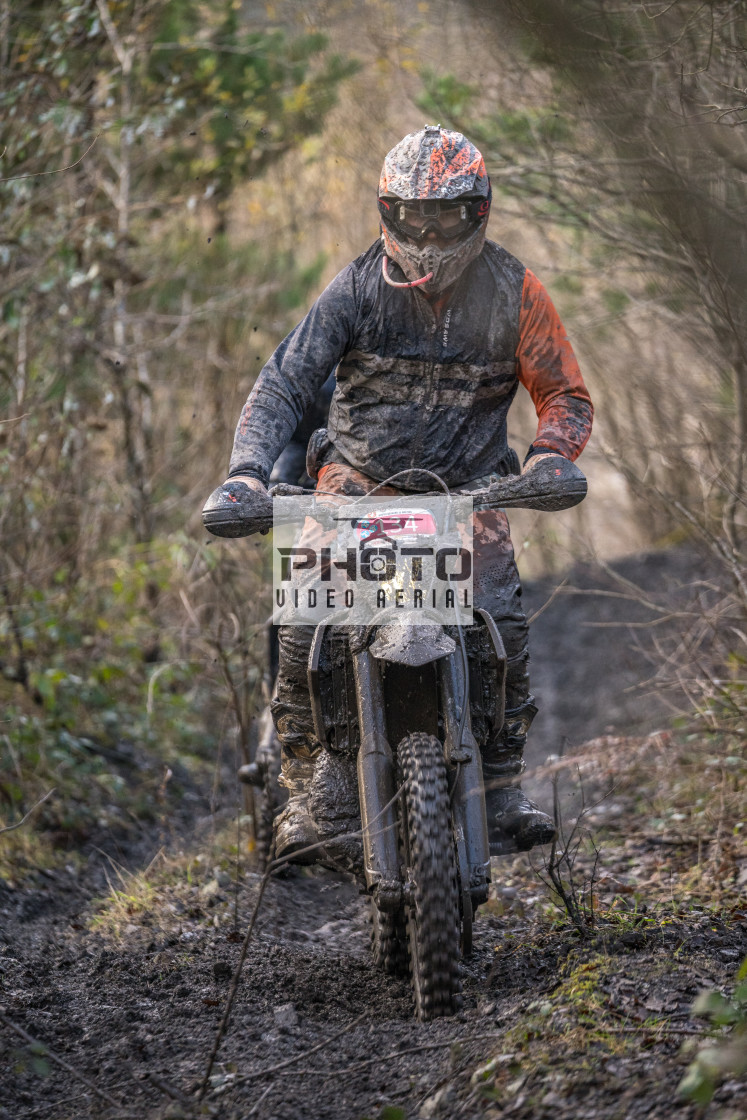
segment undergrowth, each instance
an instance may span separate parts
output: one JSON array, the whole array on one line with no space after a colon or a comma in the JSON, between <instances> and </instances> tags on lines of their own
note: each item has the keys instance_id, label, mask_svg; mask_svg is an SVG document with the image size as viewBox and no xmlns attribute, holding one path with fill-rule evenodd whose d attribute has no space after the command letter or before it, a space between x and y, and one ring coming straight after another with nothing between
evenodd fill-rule
<instances>
[{"instance_id":1,"label":"undergrowth","mask_svg":"<svg viewBox=\"0 0 747 1120\"><path fill-rule=\"evenodd\" d=\"M260 696L263 652L253 614L259 607L247 591L262 574L262 559L247 575L244 557L219 553L177 534L152 545L147 556L103 566L99 579L66 591L64 602L42 595L0 620L0 639L7 638L12 660L0 663L0 829L14 829L0 834L0 878L16 886L34 869L72 860L84 844L114 835L124 840L151 824L167 835L195 798L207 803L215 795L216 767L229 754L232 764L238 724L244 741ZM52 794L21 829L12 827L50 790Z\"/></svg>"},{"instance_id":2,"label":"undergrowth","mask_svg":"<svg viewBox=\"0 0 747 1120\"><path fill-rule=\"evenodd\" d=\"M157 932L168 934L181 930L184 925L218 925L235 920L234 904L237 880L243 880L246 867L252 864L249 842L248 820L241 818L222 827L198 844L181 851L160 850L146 868L131 873L110 859L107 875L109 890L107 894L93 901L89 928L108 940L121 943L141 934L151 937Z\"/></svg>"}]
</instances>

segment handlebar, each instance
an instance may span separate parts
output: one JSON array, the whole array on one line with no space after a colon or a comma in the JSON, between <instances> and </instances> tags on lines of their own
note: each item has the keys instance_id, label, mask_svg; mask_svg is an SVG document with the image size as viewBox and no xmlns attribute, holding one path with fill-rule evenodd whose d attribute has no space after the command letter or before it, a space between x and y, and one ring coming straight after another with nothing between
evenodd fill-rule
<instances>
[{"instance_id":1,"label":"handlebar","mask_svg":"<svg viewBox=\"0 0 747 1120\"><path fill-rule=\"evenodd\" d=\"M520 475L511 475L499 480L486 489L471 492L477 508L526 508L541 511L556 511L578 505L587 495L587 481L585 475L574 463L560 455L547 455L531 460L529 468Z\"/></svg>"},{"instance_id":2,"label":"handlebar","mask_svg":"<svg viewBox=\"0 0 747 1120\"><path fill-rule=\"evenodd\" d=\"M530 461L530 467L521 475L511 475L497 480L485 489L455 491L473 498L475 509L527 508L542 511L555 511L571 507L581 502L587 494L587 482L582 470L562 456L547 454ZM211 494L202 511L203 524L214 535L232 538L267 532L273 525L273 497L312 494L316 492L280 483L269 492L257 491L238 481L229 480ZM414 493L413 501L434 495Z\"/></svg>"}]
</instances>

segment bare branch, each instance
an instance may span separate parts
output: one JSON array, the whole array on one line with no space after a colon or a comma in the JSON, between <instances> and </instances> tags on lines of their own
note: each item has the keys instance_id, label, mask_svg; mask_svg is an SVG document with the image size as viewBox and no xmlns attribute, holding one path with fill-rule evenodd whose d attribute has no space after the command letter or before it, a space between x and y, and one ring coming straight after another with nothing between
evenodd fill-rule
<instances>
[{"instance_id":1,"label":"bare branch","mask_svg":"<svg viewBox=\"0 0 747 1120\"><path fill-rule=\"evenodd\" d=\"M12 825L0 828L0 835L13 831L23 826L33 814L57 789L53 788L38 801L25 815L20 821Z\"/></svg>"},{"instance_id":2,"label":"bare branch","mask_svg":"<svg viewBox=\"0 0 747 1120\"><path fill-rule=\"evenodd\" d=\"M327 1038L310 1049L302 1052L286 1060L269 1067L240 1076L234 1081L234 1085L238 1085L283 1071L287 1068L322 1050L341 1037L352 1030L368 1017L368 1011L364 1011L355 1019ZM376 1061L381 1059L372 1059Z\"/></svg>"},{"instance_id":3,"label":"bare branch","mask_svg":"<svg viewBox=\"0 0 747 1120\"><path fill-rule=\"evenodd\" d=\"M64 167L52 170L33 173L28 173L10 177L0 178L0 183L15 181L26 179L59 174L72 169L79 165L92 149L101 135L99 131L84 153L73 163Z\"/></svg>"},{"instance_id":4,"label":"bare branch","mask_svg":"<svg viewBox=\"0 0 747 1120\"><path fill-rule=\"evenodd\" d=\"M39 1050L52 1061L85 1085L90 1091L116 1109L119 1116L132 1115L123 1110L121 1103L116 1100L90 1080L52 1050L47 1044L43 1044L29 1034L6 1015L4 1009L0 1008L0 1021L7 1027L31 1046Z\"/></svg>"},{"instance_id":5,"label":"bare branch","mask_svg":"<svg viewBox=\"0 0 747 1120\"><path fill-rule=\"evenodd\" d=\"M106 0L97 0L97 5L105 30L124 74L128 74L130 70L132 61L132 52L126 48L111 17Z\"/></svg>"}]
</instances>

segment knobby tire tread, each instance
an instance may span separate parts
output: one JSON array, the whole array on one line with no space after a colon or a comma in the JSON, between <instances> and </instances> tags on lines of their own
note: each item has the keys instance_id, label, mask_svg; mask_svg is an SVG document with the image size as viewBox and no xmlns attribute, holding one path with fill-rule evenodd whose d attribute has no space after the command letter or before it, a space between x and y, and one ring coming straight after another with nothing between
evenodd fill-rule
<instances>
[{"instance_id":1,"label":"knobby tire tread","mask_svg":"<svg viewBox=\"0 0 747 1120\"><path fill-rule=\"evenodd\" d=\"M270 782L266 779L262 787L254 789L254 801L256 828L255 836L257 865L260 872L264 872L268 864L272 845L274 820L276 806L272 791L268 786Z\"/></svg>"},{"instance_id":2,"label":"knobby tire tread","mask_svg":"<svg viewBox=\"0 0 747 1120\"><path fill-rule=\"evenodd\" d=\"M400 823L405 832L402 845L407 855L407 874L413 885L413 899L408 908L407 923L411 977L418 1018L424 1021L453 1014L461 1008L461 980L458 887L454 855L447 773L442 744L433 736L418 732L405 737L397 748L398 784L407 783L404 795L405 807Z\"/></svg>"},{"instance_id":3,"label":"knobby tire tread","mask_svg":"<svg viewBox=\"0 0 747 1120\"><path fill-rule=\"evenodd\" d=\"M390 976L407 976L409 971L406 918L401 911L394 914L379 911L373 898L371 904L372 929L371 935L374 964Z\"/></svg>"}]
</instances>

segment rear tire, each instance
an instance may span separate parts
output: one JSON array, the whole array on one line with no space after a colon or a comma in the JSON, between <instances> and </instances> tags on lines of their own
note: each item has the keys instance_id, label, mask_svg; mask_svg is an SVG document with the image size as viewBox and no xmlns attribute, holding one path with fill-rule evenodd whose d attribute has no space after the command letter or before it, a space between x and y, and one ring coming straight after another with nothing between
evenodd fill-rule
<instances>
[{"instance_id":1,"label":"rear tire","mask_svg":"<svg viewBox=\"0 0 747 1120\"><path fill-rule=\"evenodd\" d=\"M408 894L406 912L410 970L417 1017L422 1021L453 1014L461 1008L459 905L446 765L441 743L434 736L415 732L403 739L397 750L398 784L407 783L400 807L400 832L405 865L405 881Z\"/></svg>"},{"instance_id":2,"label":"rear tire","mask_svg":"<svg viewBox=\"0 0 747 1120\"><path fill-rule=\"evenodd\" d=\"M270 780L266 778L262 787L253 789L256 846L255 850L258 872L264 872L269 862L273 841L273 829L274 817L277 810L277 803Z\"/></svg>"},{"instance_id":3,"label":"rear tire","mask_svg":"<svg viewBox=\"0 0 747 1120\"><path fill-rule=\"evenodd\" d=\"M372 898L371 907L372 930L371 935L374 964L389 976L408 976L409 967L406 918L401 910L394 914L380 911Z\"/></svg>"}]
</instances>

